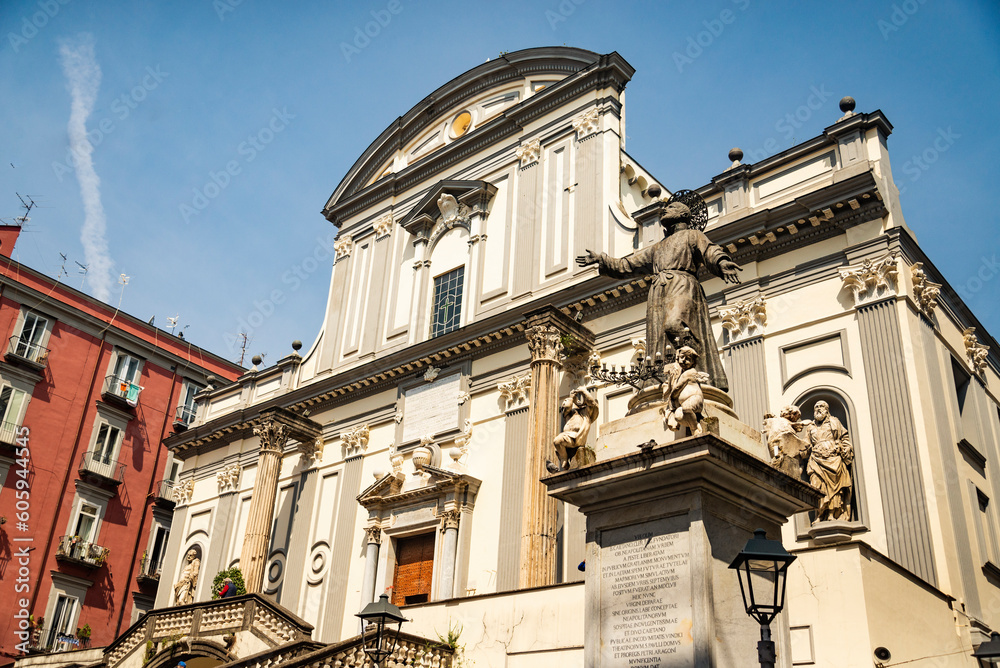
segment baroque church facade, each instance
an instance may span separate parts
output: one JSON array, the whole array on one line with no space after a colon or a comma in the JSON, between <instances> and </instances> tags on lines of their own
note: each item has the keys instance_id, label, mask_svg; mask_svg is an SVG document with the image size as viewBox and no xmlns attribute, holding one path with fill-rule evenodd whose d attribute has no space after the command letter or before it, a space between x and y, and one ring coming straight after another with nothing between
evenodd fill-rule
<instances>
[{"instance_id":1,"label":"baroque church facade","mask_svg":"<svg viewBox=\"0 0 1000 668\"><path fill-rule=\"evenodd\" d=\"M182 469L157 607L94 659L110 667L134 664L168 634L202 634L205 644L187 648L207 666L258 654L309 663L311 653L360 633L356 612L385 592L410 620L403 631L431 640L457 632L465 654L479 666L583 665L586 540L584 517L572 506L549 499L538 481L555 452L539 435L557 407L533 405L533 383L556 384L561 399L585 385L600 409L589 439L589 458L604 460L602 426L626 416L634 390L596 379L592 364L629 365L645 352L647 277L611 278L573 260L590 250L621 258L662 239L659 215L671 193L625 151L625 88L634 70L621 56L553 46L504 54L444 84L386 129L353 165L322 210L339 232L324 325L311 346L197 397L197 417L189 429L165 440ZM847 507L838 513L799 513L786 523L780 540L798 558L790 569L785 617L790 631L779 638L779 665L869 665L877 648L891 654L892 663L934 656L941 666L973 666L972 650L1000 626L1000 556L995 499L1000 499L997 345L934 267L904 220L886 149L893 128L882 111L858 113L848 98L821 135L751 165L734 149L719 175L695 190L708 207L705 233L743 269L737 286L700 274L736 414L757 442L763 417L793 403L807 419L823 401L850 436ZM208 636L226 625L206 607L215 573L239 565L255 598L253 617L270 630L252 635ZM198 563L190 605L177 607L175 585L194 561ZM535 363L544 357L551 376L541 380ZM546 326L563 333L555 340L541 341Z\"/></svg>"}]
</instances>

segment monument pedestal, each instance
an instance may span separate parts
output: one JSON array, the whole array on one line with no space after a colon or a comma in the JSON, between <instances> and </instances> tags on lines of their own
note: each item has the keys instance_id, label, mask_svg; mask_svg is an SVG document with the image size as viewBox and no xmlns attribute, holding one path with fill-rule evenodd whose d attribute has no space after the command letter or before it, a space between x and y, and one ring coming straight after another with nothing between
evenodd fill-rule
<instances>
[{"instance_id":1,"label":"monument pedestal","mask_svg":"<svg viewBox=\"0 0 1000 668\"><path fill-rule=\"evenodd\" d=\"M601 460L588 467L566 471L543 479L551 496L578 506L587 518L585 665L589 668L636 667L681 667L744 668L755 664L760 628L745 612L736 573L727 568L757 528L764 528L771 539L780 537L780 527L792 514L816 507L820 494L809 486L782 473L759 458L712 433L663 442L662 426L657 444L639 449L646 437L627 438L637 433L626 425L617 432L621 447L631 439L630 452ZM787 646L787 623L781 615L771 629L780 646ZM777 666L791 666L787 657L779 657ZM651 409L624 419L642 418Z\"/></svg>"}]
</instances>

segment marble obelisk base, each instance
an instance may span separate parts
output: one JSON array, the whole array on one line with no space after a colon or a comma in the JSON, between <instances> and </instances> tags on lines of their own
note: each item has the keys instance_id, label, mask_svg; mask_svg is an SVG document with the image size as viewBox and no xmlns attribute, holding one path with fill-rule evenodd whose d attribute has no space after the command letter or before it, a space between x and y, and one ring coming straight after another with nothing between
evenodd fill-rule
<instances>
[{"instance_id":1,"label":"marble obelisk base","mask_svg":"<svg viewBox=\"0 0 1000 668\"><path fill-rule=\"evenodd\" d=\"M792 514L815 507L820 494L812 488L785 475L749 452L710 433L643 448L636 447L645 439L636 439L632 452L542 479L552 496L578 506L587 518L585 665L589 668L713 667L742 668L755 665L760 627L745 614L736 572L727 568L757 527L765 529L770 538L780 538L780 527ZM771 626L778 645L787 647L787 624L783 614ZM791 666L786 651L777 665Z\"/></svg>"}]
</instances>

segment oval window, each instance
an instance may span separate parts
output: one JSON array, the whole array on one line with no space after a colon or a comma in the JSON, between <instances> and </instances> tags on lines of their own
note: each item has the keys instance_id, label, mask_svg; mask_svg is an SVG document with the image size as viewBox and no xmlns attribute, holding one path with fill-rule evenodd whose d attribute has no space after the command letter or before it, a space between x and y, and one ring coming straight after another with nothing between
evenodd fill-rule
<instances>
[{"instance_id":1,"label":"oval window","mask_svg":"<svg viewBox=\"0 0 1000 668\"><path fill-rule=\"evenodd\" d=\"M468 111L464 111L456 116L451 125L451 133L454 138L458 138L464 135L470 127L472 122L472 114Z\"/></svg>"}]
</instances>

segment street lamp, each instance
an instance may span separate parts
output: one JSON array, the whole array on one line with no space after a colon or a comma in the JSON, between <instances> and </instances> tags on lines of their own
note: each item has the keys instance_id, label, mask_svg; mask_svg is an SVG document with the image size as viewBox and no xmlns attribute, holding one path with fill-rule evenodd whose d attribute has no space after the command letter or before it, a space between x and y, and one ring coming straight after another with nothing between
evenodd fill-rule
<instances>
[{"instance_id":1,"label":"street lamp","mask_svg":"<svg viewBox=\"0 0 1000 668\"><path fill-rule=\"evenodd\" d=\"M992 632L989 641L983 643L973 652L973 657L981 660L985 660L990 665L997 665L1000 661L1000 633Z\"/></svg>"},{"instance_id":2,"label":"street lamp","mask_svg":"<svg viewBox=\"0 0 1000 668\"><path fill-rule=\"evenodd\" d=\"M788 553L779 541L767 540L765 530L757 529L744 548L731 563L730 568L737 570L746 612L761 625L761 640L758 644L758 657L761 668L774 668L776 656L775 646L770 633L770 623L783 608L787 567L796 557Z\"/></svg>"},{"instance_id":3,"label":"street lamp","mask_svg":"<svg viewBox=\"0 0 1000 668\"><path fill-rule=\"evenodd\" d=\"M399 608L390 603L387 595L383 594L377 602L370 603L357 615L362 621L362 639L364 651L376 667L382 666L383 661L394 653L397 645L402 622L406 620ZM396 628L391 627L396 623Z\"/></svg>"}]
</instances>

